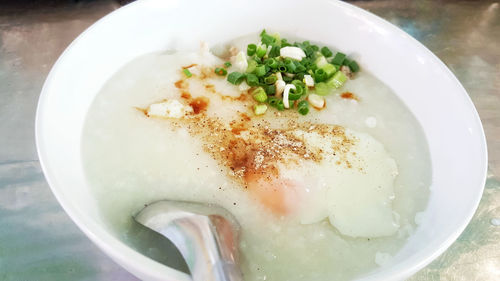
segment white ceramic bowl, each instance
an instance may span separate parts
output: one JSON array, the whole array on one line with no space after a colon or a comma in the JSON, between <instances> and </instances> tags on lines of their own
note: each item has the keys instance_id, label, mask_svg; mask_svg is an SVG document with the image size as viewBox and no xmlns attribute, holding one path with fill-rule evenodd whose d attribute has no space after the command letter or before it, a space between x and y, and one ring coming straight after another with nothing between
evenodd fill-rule
<instances>
[{"instance_id":1,"label":"white ceramic bowl","mask_svg":"<svg viewBox=\"0 0 500 281\"><path fill-rule=\"evenodd\" d=\"M487 155L485 139L479 117L465 90L446 66L426 48L401 30L376 16L346 3L322 0L292 2L284 0L273 1L255 0L249 2L225 0L208 1L142 0L121 8L95 23L72 43L54 65L44 85L39 102L36 121L36 134L38 151L43 170L53 192L65 210L86 235L114 260L142 280L190 280L188 275L162 265L131 249L106 230L89 190L82 166L81 135L85 117L93 99L105 82L123 65L141 54L166 49L197 49L200 40L216 43L265 28L288 33L350 51L362 66L392 88L410 109L423 127L430 149L433 177L429 204L420 227L395 257L393 264L363 276L362 280L401 280L416 272L442 253L461 233L473 215L481 197L487 168Z\"/></svg>"}]
</instances>

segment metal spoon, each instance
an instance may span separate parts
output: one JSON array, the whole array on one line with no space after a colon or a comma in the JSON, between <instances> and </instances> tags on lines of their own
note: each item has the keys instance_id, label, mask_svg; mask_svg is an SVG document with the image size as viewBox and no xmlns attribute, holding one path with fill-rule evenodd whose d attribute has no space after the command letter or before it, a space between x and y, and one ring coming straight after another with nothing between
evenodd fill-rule
<instances>
[{"instance_id":1,"label":"metal spoon","mask_svg":"<svg viewBox=\"0 0 500 281\"><path fill-rule=\"evenodd\" d=\"M134 218L137 222L159 233L172 241L185 259L194 281L239 281L243 280L238 261L238 238L239 226L237 222L229 212L218 205L188 202L164 200L152 203L143 208Z\"/></svg>"}]
</instances>

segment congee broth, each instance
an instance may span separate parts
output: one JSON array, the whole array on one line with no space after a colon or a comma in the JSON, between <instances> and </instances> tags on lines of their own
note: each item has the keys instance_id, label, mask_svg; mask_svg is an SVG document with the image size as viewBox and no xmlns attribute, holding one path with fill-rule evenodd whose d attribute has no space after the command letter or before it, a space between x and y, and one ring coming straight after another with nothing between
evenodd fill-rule
<instances>
[{"instance_id":1,"label":"congee broth","mask_svg":"<svg viewBox=\"0 0 500 281\"><path fill-rule=\"evenodd\" d=\"M245 280L350 280L381 266L387 265L416 228L415 216L424 209L427 203L431 178L428 148L421 128L411 113L388 87L343 53L305 41L295 44L265 31L260 34L249 35L209 49L205 43L196 51L157 52L138 57L120 69L105 85L95 99L88 113L82 139L82 151L86 173L104 221L118 238L138 251L169 266L186 271L185 265L173 247L164 239L137 226L132 217L148 203L163 199L203 202L219 204L233 214L241 225L240 241L241 265Z\"/></svg>"}]
</instances>

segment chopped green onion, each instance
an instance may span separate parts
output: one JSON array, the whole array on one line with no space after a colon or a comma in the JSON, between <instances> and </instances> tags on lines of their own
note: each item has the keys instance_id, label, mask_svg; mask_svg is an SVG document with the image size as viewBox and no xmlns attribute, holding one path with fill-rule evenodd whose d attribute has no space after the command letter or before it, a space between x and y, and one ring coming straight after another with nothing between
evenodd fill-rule
<instances>
[{"instance_id":1,"label":"chopped green onion","mask_svg":"<svg viewBox=\"0 0 500 281\"><path fill-rule=\"evenodd\" d=\"M315 67L313 59L306 58L301 61L301 62L308 70L313 68L314 67Z\"/></svg>"},{"instance_id":2,"label":"chopped green onion","mask_svg":"<svg viewBox=\"0 0 500 281\"><path fill-rule=\"evenodd\" d=\"M254 87L254 86L258 86L259 85L259 81L258 77L254 74L249 73L249 74L246 75L246 80L248 85Z\"/></svg>"},{"instance_id":3,"label":"chopped green onion","mask_svg":"<svg viewBox=\"0 0 500 281\"><path fill-rule=\"evenodd\" d=\"M264 57L264 56L267 52L267 46L263 44L258 46L257 45L256 53L255 53L258 58L260 58Z\"/></svg>"},{"instance_id":4,"label":"chopped green onion","mask_svg":"<svg viewBox=\"0 0 500 281\"><path fill-rule=\"evenodd\" d=\"M289 44L287 40L288 39L282 39L281 42L281 47L284 47L291 46L290 42Z\"/></svg>"},{"instance_id":5,"label":"chopped green onion","mask_svg":"<svg viewBox=\"0 0 500 281\"><path fill-rule=\"evenodd\" d=\"M310 56L310 58L313 60L317 58L315 57L321 56L321 53L319 52L317 51L319 50L313 49L313 52Z\"/></svg>"},{"instance_id":6,"label":"chopped green onion","mask_svg":"<svg viewBox=\"0 0 500 281\"><path fill-rule=\"evenodd\" d=\"M333 59L332 59L331 63L335 65L342 65L346 57L346 55L340 52L337 52Z\"/></svg>"},{"instance_id":7,"label":"chopped green onion","mask_svg":"<svg viewBox=\"0 0 500 281\"><path fill-rule=\"evenodd\" d=\"M247 47L247 54L248 56L252 56L256 53L257 47L255 44L249 44Z\"/></svg>"},{"instance_id":8,"label":"chopped green onion","mask_svg":"<svg viewBox=\"0 0 500 281\"><path fill-rule=\"evenodd\" d=\"M296 89L293 91L298 94L303 95L305 94L305 88L302 86L296 86Z\"/></svg>"},{"instance_id":9,"label":"chopped green onion","mask_svg":"<svg viewBox=\"0 0 500 281\"><path fill-rule=\"evenodd\" d=\"M314 52L310 46L306 47L301 49L304 51L304 52L306 56L306 57L310 57L313 56Z\"/></svg>"},{"instance_id":10,"label":"chopped green onion","mask_svg":"<svg viewBox=\"0 0 500 281\"><path fill-rule=\"evenodd\" d=\"M303 65L307 67L308 67L312 64L313 60L313 59L309 57L305 57L299 62Z\"/></svg>"},{"instance_id":11,"label":"chopped green onion","mask_svg":"<svg viewBox=\"0 0 500 281\"><path fill-rule=\"evenodd\" d=\"M351 70L351 71L356 72L358 72L360 68L356 61L352 60L350 64L348 65Z\"/></svg>"},{"instance_id":12,"label":"chopped green onion","mask_svg":"<svg viewBox=\"0 0 500 281\"><path fill-rule=\"evenodd\" d=\"M262 104L258 105L254 105L254 114L257 115L263 115L267 110L267 106L265 104Z\"/></svg>"},{"instance_id":13,"label":"chopped green onion","mask_svg":"<svg viewBox=\"0 0 500 281\"><path fill-rule=\"evenodd\" d=\"M302 80L304 77L305 73L301 72L302 73L297 73L294 77L295 79Z\"/></svg>"},{"instance_id":14,"label":"chopped green onion","mask_svg":"<svg viewBox=\"0 0 500 281\"><path fill-rule=\"evenodd\" d=\"M286 75L285 74L282 78L284 82L285 81L287 83L291 82L293 79L293 77L290 77Z\"/></svg>"},{"instance_id":15,"label":"chopped green onion","mask_svg":"<svg viewBox=\"0 0 500 281\"><path fill-rule=\"evenodd\" d=\"M297 106L298 111L301 115L305 115L308 114L309 110L309 104L306 100L302 100L304 101L299 102Z\"/></svg>"},{"instance_id":16,"label":"chopped green onion","mask_svg":"<svg viewBox=\"0 0 500 281\"><path fill-rule=\"evenodd\" d=\"M275 95L276 93L276 89L275 85L266 85L265 88L266 94L269 95Z\"/></svg>"},{"instance_id":17,"label":"chopped green onion","mask_svg":"<svg viewBox=\"0 0 500 281\"><path fill-rule=\"evenodd\" d=\"M304 88L305 86L305 85L301 80L297 79L296 79L291 82L296 88L298 87L300 87Z\"/></svg>"},{"instance_id":18,"label":"chopped green onion","mask_svg":"<svg viewBox=\"0 0 500 281\"><path fill-rule=\"evenodd\" d=\"M246 71L248 73L254 72L258 64L255 60L250 60L249 59L248 64Z\"/></svg>"},{"instance_id":19,"label":"chopped green onion","mask_svg":"<svg viewBox=\"0 0 500 281\"><path fill-rule=\"evenodd\" d=\"M268 56L271 58L276 57L278 57L280 54L280 47L277 45L273 45L270 51Z\"/></svg>"},{"instance_id":20,"label":"chopped green onion","mask_svg":"<svg viewBox=\"0 0 500 281\"><path fill-rule=\"evenodd\" d=\"M279 47L281 43L281 38L279 33L275 32L277 33L275 33L270 36L273 36L276 40L275 42Z\"/></svg>"},{"instance_id":21,"label":"chopped green onion","mask_svg":"<svg viewBox=\"0 0 500 281\"><path fill-rule=\"evenodd\" d=\"M183 69L183 72L188 78L192 76L192 73L188 70L190 69Z\"/></svg>"},{"instance_id":22,"label":"chopped green onion","mask_svg":"<svg viewBox=\"0 0 500 281\"><path fill-rule=\"evenodd\" d=\"M266 65L273 69L274 69L278 68L278 64L277 60L273 59L275 58L271 58L267 60L266 61Z\"/></svg>"},{"instance_id":23,"label":"chopped green onion","mask_svg":"<svg viewBox=\"0 0 500 281\"><path fill-rule=\"evenodd\" d=\"M264 82L267 84L274 84L277 80L277 79L275 75L272 75L264 78Z\"/></svg>"},{"instance_id":24,"label":"chopped green onion","mask_svg":"<svg viewBox=\"0 0 500 281\"><path fill-rule=\"evenodd\" d=\"M325 96L331 93L331 89L326 83L322 82L319 83L315 84L315 92L316 94L321 96Z\"/></svg>"},{"instance_id":25,"label":"chopped green onion","mask_svg":"<svg viewBox=\"0 0 500 281\"><path fill-rule=\"evenodd\" d=\"M320 68L325 65L329 63L328 62L324 56L319 56L315 61L316 66L319 68Z\"/></svg>"},{"instance_id":26,"label":"chopped green onion","mask_svg":"<svg viewBox=\"0 0 500 281\"><path fill-rule=\"evenodd\" d=\"M263 29L264 30L260 33L261 41L262 43L268 45L275 43L278 39L279 40L279 35L277 35L278 38L275 36L270 35Z\"/></svg>"},{"instance_id":27,"label":"chopped green onion","mask_svg":"<svg viewBox=\"0 0 500 281\"><path fill-rule=\"evenodd\" d=\"M304 92L304 88L300 87L296 87L296 89L291 89L289 92L288 100L297 100L302 96Z\"/></svg>"},{"instance_id":28,"label":"chopped green onion","mask_svg":"<svg viewBox=\"0 0 500 281\"><path fill-rule=\"evenodd\" d=\"M261 37L261 40L262 44L269 45L274 44L276 40L277 39L272 36L267 34L263 34Z\"/></svg>"},{"instance_id":29,"label":"chopped green onion","mask_svg":"<svg viewBox=\"0 0 500 281\"><path fill-rule=\"evenodd\" d=\"M294 62L290 59L285 59L285 65L287 69L287 70L289 73L293 73L295 72L296 66Z\"/></svg>"},{"instance_id":30,"label":"chopped green onion","mask_svg":"<svg viewBox=\"0 0 500 281\"><path fill-rule=\"evenodd\" d=\"M266 70L266 66L264 65L259 65L261 66L257 66L254 72L258 77L261 77L265 75L267 71Z\"/></svg>"},{"instance_id":31,"label":"chopped green onion","mask_svg":"<svg viewBox=\"0 0 500 281\"><path fill-rule=\"evenodd\" d=\"M227 77L228 82L230 82L231 84L238 85L242 83L245 78L245 74L238 72L231 72Z\"/></svg>"},{"instance_id":32,"label":"chopped green onion","mask_svg":"<svg viewBox=\"0 0 500 281\"><path fill-rule=\"evenodd\" d=\"M331 77L338 69L332 64L326 64L319 69L321 69L325 72L327 77Z\"/></svg>"},{"instance_id":33,"label":"chopped green onion","mask_svg":"<svg viewBox=\"0 0 500 281\"><path fill-rule=\"evenodd\" d=\"M273 106L271 107L276 107L277 103L278 103L279 99L275 97L269 97L268 100L269 105Z\"/></svg>"},{"instance_id":34,"label":"chopped green onion","mask_svg":"<svg viewBox=\"0 0 500 281\"><path fill-rule=\"evenodd\" d=\"M277 103L276 104L275 108L280 111L283 111L285 109L284 105L283 100L279 99Z\"/></svg>"},{"instance_id":35,"label":"chopped green onion","mask_svg":"<svg viewBox=\"0 0 500 281\"><path fill-rule=\"evenodd\" d=\"M259 102L265 102L267 99L267 95L263 88L261 87L259 87L252 91L252 95L254 99L255 100Z\"/></svg>"},{"instance_id":36,"label":"chopped green onion","mask_svg":"<svg viewBox=\"0 0 500 281\"><path fill-rule=\"evenodd\" d=\"M307 56L311 57L314 53L313 49L310 46L307 40L302 43L298 42L293 43L295 44L293 45L301 49L306 55Z\"/></svg>"},{"instance_id":37,"label":"chopped green onion","mask_svg":"<svg viewBox=\"0 0 500 281\"><path fill-rule=\"evenodd\" d=\"M215 73L220 76L225 76L227 73L226 69L222 68L215 68Z\"/></svg>"},{"instance_id":38,"label":"chopped green onion","mask_svg":"<svg viewBox=\"0 0 500 281\"><path fill-rule=\"evenodd\" d=\"M321 54L326 57L331 57L333 54L329 48L325 46L326 47L321 48Z\"/></svg>"},{"instance_id":39,"label":"chopped green onion","mask_svg":"<svg viewBox=\"0 0 500 281\"><path fill-rule=\"evenodd\" d=\"M259 44L248 44L246 54L240 53L240 64L247 65L244 73L234 72L227 75L227 70L233 65L228 60L222 67L214 69L217 75L226 75L229 82L236 85L246 81L245 85L247 89L252 86L251 96L259 103L253 108L256 115L264 114L269 106L281 111L287 109L284 105L294 101L298 112L304 115L308 114L310 104L314 107L320 108L325 102L322 96L330 94L336 89L341 87L348 79L345 73L339 71L342 65L348 66L353 73L360 70L359 66L356 61L350 60L343 52L332 52L328 47L314 45L307 41L290 43L278 34L270 34L262 30ZM281 56L281 48L290 46L300 48L306 56L300 55L300 60L285 56ZM287 89L287 101L276 96L277 93L282 93L284 88L287 84L295 89ZM309 97L316 97L315 102L310 103ZM185 69L186 76L191 77L189 71ZM262 106L265 101L267 106ZM308 95L307 99L303 98Z\"/></svg>"},{"instance_id":40,"label":"chopped green onion","mask_svg":"<svg viewBox=\"0 0 500 281\"><path fill-rule=\"evenodd\" d=\"M318 68L314 73L314 78L316 83L319 82L325 81L327 79L327 75L326 73L322 68Z\"/></svg>"},{"instance_id":41,"label":"chopped green onion","mask_svg":"<svg viewBox=\"0 0 500 281\"><path fill-rule=\"evenodd\" d=\"M304 72L308 69L304 66L305 65L300 64L298 65L297 66L295 72L299 73Z\"/></svg>"},{"instance_id":42,"label":"chopped green onion","mask_svg":"<svg viewBox=\"0 0 500 281\"><path fill-rule=\"evenodd\" d=\"M345 75L342 71L337 71L334 76L329 79L326 83L329 87L334 88L339 88L347 81L347 77Z\"/></svg>"}]
</instances>

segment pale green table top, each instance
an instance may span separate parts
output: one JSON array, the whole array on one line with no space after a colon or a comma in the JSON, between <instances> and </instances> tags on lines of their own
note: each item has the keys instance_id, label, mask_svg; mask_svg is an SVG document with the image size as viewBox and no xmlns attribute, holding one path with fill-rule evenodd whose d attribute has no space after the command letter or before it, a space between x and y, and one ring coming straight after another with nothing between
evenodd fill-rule
<instances>
[{"instance_id":1,"label":"pale green table top","mask_svg":"<svg viewBox=\"0 0 500 281\"><path fill-rule=\"evenodd\" d=\"M41 171L36 152L34 137L34 118L38 96L44 80L53 63L68 44L87 27L106 14L124 4L127 0L83 1L55 0L47 1L14 1L2 0L0 7L0 280L117 280L128 281L137 279L118 266L96 248L77 228L63 211L52 194ZM356 5L366 9L394 23L423 43L449 66L468 91L481 116L488 140L489 158L489 173L484 194L476 215L460 238L440 257L409 280L420 280L500 280L500 61L500 1L409 1L387 0L383 1L351 1Z\"/></svg>"}]
</instances>

